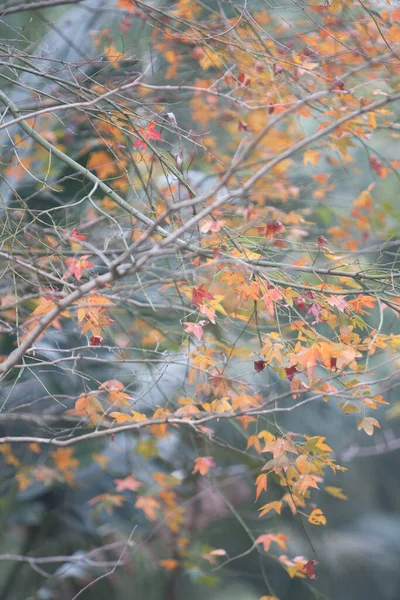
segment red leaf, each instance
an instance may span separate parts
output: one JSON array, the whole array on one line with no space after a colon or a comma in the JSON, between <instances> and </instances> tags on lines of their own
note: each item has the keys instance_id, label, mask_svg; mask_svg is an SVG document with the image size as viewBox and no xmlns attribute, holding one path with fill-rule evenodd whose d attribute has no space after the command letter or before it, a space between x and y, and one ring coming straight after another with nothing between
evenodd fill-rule
<instances>
[{"instance_id":1,"label":"red leaf","mask_svg":"<svg viewBox=\"0 0 400 600\"><path fill-rule=\"evenodd\" d=\"M265 227L264 234L268 239L273 239L277 234L282 233L285 231L285 227L281 222L277 220L274 220L268 223L267 223Z\"/></svg>"},{"instance_id":2,"label":"red leaf","mask_svg":"<svg viewBox=\"0 0 400 600\"><path fill-rule=\"evenodd\" d=\"M317 244L322 245L324 245L328 243L327 239L324 236L320 235L322 236L318 236L316 239Z\"/></svg>"},{"instance_id":3,"label":"red leaf","mask_svg":"<svg viewBox=\"0 0 400 600\"><path fill-rule=\"evenodd\" d=\"M304 310L306 308L305 299L302 297L298 297L294 299L294 303L300 310Z\"/></svg>"},{"instance_id":4,"label":"red leaf","mask_svg":"<svg viewBox=\"0 0 400 600\"><path fill-rule=\"evenodd\" d=\"M250 85L251 81L251 78L247 75L245 73L241 72L238 77L239 81L242 85L246 87Z\"/></svg>"},{"instance_id":5,"label":"red leaf","mask_svg":"<svg viewBox=\"0 0 400 600\"><path fill-rule=\"evenodd\" d=\"M293 379L295 374L299 373L296 366L290 366L292 367L285 368L286 375L289 381L292 381Z\"/></svg>"},{"instance_id":6,"label":"red leaf","mask_svg":"<svg viewBox=\"0 0 400 600\"><path fill-rule=\"evenodd\" d=\"M369 161L371 169L375 171L379 177L380 176L382 175L383 167L382 163L380 162L376 156L377 155L371 155Z\"/></svg>"},{"instance_id":7,"label":"red leaf","mask_svg":"<svg viewBox=\"0 0 400 600\"><path fill-rule=\"evenodd\" d=\"M303 569L306 573L310 579L316 579L314 567L317 562L318 561L313 560L309 560L303 567Z\"/></svg>"},{"instance_id":8,"label":"red leaf","mask_svg":"<svg viewBox=\"0 0 400 600\"><path fill-rule=\"evenodd\" d=\"M83 234L79 234L78 229L76 228L67 236L70 238L75 240L82 241L86 240L88 236Z\"/></svg>"},{"instance_id":9,"label":"red leaf","mask_svg":"<svg viewBox=\"0 0 400 600\"><path fill-rule=\"evenodd\" d=\"M139 131L143 137L147 140L151 140L162 141L162 137L159 132L155 130L156 122L154 121L148 125L146 129L139 128ZM139 137L134 144L134 148L137 149L146 150L147 146L145 142Z\"/></svg>"},{"instance_id":10,"label":"red leaf","mask_svg":"<svg viewBox=\"0 0 400 600\"><path fill-rule=\"evenodd\" d=\"M206 290L203 284L201 284L198 288L194 287L192 290L192 295L190 304L191 306L195 305L200 306L203 304L205 299L209 300L213 300L215 298L214 297L211 293Z\"/></svg>"},{"instance_id":11,"label":"red leaf","mask_svg":"<svg viewBox=\"0 0 400 600\"><path fill-rule=\"evenodd\" d=\"M266 361L262 360L257 360L259 361L254 361L254 367L257 373L263 371L266 365Z\"/></svg>"},{"instance_id":12,"label":"red leaf","mask_svg":"<svg viewBox=\"0 0 400 600\"><path fill-rule=\"evenodd\" d=\"M90 342L89 340L90 345L95 346L101 345L103 341L103 337L95 335L93 335L92 337L91 335Z\"/></svg>"},{"instance_id":13,"label":"red leaf","mask_svg":"<svg viewBox=\"0 0 400 600\"><path fill-rule=\"evenodd\" d=\"M64 261L67 266L67 269L62 278L65 279L72 275L75 275L76 279L80 280L82 276L84 270L87 268L93 267L94 265L86 260L91 255L83 255L78 259L72 258L68 258Z\"/></svg>"}]
</instances>

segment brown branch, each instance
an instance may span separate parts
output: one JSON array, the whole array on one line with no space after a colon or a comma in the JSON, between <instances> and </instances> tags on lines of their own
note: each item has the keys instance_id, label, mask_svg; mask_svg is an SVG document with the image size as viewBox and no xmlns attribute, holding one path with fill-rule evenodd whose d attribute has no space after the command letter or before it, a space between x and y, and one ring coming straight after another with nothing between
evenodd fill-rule
<instances>
[{"instance_id":1,"label":"brown branch","mask_svg":"<svg viewBox=\"0 0 400 600\"><path fill-rule=\"evenodd\" d=\"M16 6L3 9L0 13L0 17L3 17L7 15L32 10L42 9L56 6L65 5L75 5L80 3L85 0L38 0L40 1L29 3L25 3L17 5Z\"/></svg>"}]
</instances>

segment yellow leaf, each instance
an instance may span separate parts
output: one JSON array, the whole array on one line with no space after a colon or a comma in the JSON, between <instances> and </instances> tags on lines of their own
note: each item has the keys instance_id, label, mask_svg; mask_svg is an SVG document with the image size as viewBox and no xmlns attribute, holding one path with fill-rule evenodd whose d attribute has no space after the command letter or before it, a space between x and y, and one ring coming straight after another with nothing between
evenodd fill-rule
<instances>
[{"instance_id":1,"label":"yellow leaf","mask_svg":"<svg viewBox=\"0 0 400 600\"><path fill-rule=\"evenodd\" d=\"M133 410L129 411L132 413L133 419L134 421L138 422L143 421L147 419L147 417L145 414L137 412L138 411Z\"/></svg>"},{"instance_id":2,"label":"yellow leaf","mask_svg":"<svg viewBox=\"0 0 400 600\"><path fill-rule=\"evenodd\" d=\"M232 408L231 404L228 402L229 398L228 397L224 397L224 398L214 400L210 405L213 412L222 413L227 412L231 412Z\"/></svg>"},{"instance_id":3,"label":"yellow leaf","mask_svg":"<svg viewBox=\"0 0 400 600\"><path fill-rule=\"evenodd\" d=\"M317 466L310 461L308 456L306 455L300 455L296 460L296 466L299 472L303 474L308 473L318 473L320 470Z\"/></svg>"},{"instance_id":4,"label":"yellow leaf","mask_svg":"<svg viewBox=\"0 0 400 600\"><path fill-rule=\"evenodd\" d=\"M346 495L344 494L342 489L334 486L327 486L324 488L327 493L334 497L342 500L346 500L348 499Z\"/></svg>"},{"instance_id":5,"label":"yellow leaf","mask_svg":"<svg viewBox=\"0 0 400 600\"><path fill-rule=\"evenodd\" d=\"M310 162L313 166L317 166L320 156L320 152L309 149L304 153L303 158L303 164L306 165Z\"/></svg>"},{"instance_id":6,"label":"yellow leaf","mask_svg":"<svg viewBox=\"0 0 400 600\"><path fill-rule=\"evenodd\" d=\"M259 509L260 513L259 517L261 517L268 513L270 510L274 510L279 514L281 513L282 503L282 501L275 501L268 503L263 506Z\"/></svg>"},{"instance_id":7,"label":"yellow leaf","mask_svg":"<svg viewBox=\"0 0 400 600\"><path fill-rule=\"evenodd\" d=\"M207 70L210 68L215 68L217 69L223 66L223 62L220 56L216 53L212 51L207 49L205 50L203 55L199 62L200 65L203 70Z\"/></svg>"},{"instance_id":8,"label":"yellow leaf","mask_svg":"<svg viewBox=\"0 0 400 600\"><path fill-rule=\"evenodd\" d=\"M276 440L276 436L270 432L266 430L263 430L259 432L257 437L263 439L264 443L267 444L272 442Z\"/></svg>"},{"instance_id":9,"label":"yellow leaf","mask_svg":"<svg viewBox=\"0 0 400 600\"><path fill-rule=\"evenodd\" d=\"M361 413L360 408L353 404L349 403L345 402L347 403L340 402L342 403L338 403L338 407L342 409L344 413L344 414Z\"/></svg>"},{"instance_id":10,"label":"yellow leaf","mask_svg":"<svg viewBox=\"0 0 400 600\"><path fill-rule=\"evenodd\" d=\"M369 112L368 115L368 125L373 128L376 128L377 126L376 120L376 116L374 112Z\"/></svg>"},{"instance_id":11,"label":"yellow leaf","mask_svg":"<svg viewBox=\"0 0 400 600\"><path fill-rule=\"evenodd\" d=\"M318 525L326 525L327 521L327 520L323 513L321 509L314 509L309 516L308 520L311 524Z\"/></svg>"},{"instance_id":12,"label":"yellow leaf","mask_svg":"<svg viewBox=\"0 0 400 600\"><path fill-rule=\"evenodd\" d=\"M116 420L117 424L121 424L127 422L135 422L135 418L132 416L119 412L113 412L109 414L111 415L110 416Z\"/></svg>"}]
</instances>

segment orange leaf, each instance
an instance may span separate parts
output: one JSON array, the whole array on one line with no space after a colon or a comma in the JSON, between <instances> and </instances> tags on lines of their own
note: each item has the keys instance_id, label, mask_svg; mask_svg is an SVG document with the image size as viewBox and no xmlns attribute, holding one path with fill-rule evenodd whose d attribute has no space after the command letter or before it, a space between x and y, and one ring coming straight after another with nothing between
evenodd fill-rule
<instances>
[{"instance_id":1,"label":"orange leaf","mask_svg":"<svg viewBox=\"0 0 400 600\"><path fill-rule=\"evenodd\" d=\"M75 414L87 418L92 425L97 425L99 421L104 413L103 407L100 401L92 394L81 394L75 403Z\"/></svg>"},{"instance_id":2,"label":"orange leaf","mask_svg":"<svg viewBox=\"0 0 400 600\"><path fill-rule=\"evenodd\" d=\"M290 538L284 534L262 534L256 539L254 543L257 544L261 543L263 546L265 552L268 552L270 547L272 543L276 543L281 549L286 550L287 546L286 545L286 541Z\"/></svg>"},{"instance_id":3,"label":"orange leaf","mask_svg":"<svg viewBox=\"0 0 400 600\"><path fill-rule=\"evenodd\" d=\"M262 491L266 491L267 489L267 474L261 474L257 477L256 482L256 499L257 501Z\"/></svg>"},{"instance_id":4,"label":"orange leaf","mask_svg":"<svg viewBox=\"0 0 400 600\"><path fill-rule=\"evenodd\" d=\"M205 456L207 457L199 457L195 459L195 464L194 468L192 472L194 474L198 472L200 475L204 476L208 473L209 469L216 466L216 464L214 460L209 456Z\"/></svg>"},{"instance_id":5,"label":"orange leaf","mask_svg":"<svg viewBox=\"0 0 400 600\"><path fill-rule=\"evenodd\" d=\"M161 506L159 501L152 496L138 496L135 505L136 508L139 508L144 511L148 519L153 520L157 520L157 510Z\"/></svg>"}]
</instances>

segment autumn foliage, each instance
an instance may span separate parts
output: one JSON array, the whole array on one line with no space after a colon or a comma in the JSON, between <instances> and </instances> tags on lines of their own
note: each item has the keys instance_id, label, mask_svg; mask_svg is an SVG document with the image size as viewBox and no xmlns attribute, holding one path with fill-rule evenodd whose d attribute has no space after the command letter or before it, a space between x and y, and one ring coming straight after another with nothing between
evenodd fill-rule
<instances>
[{"instance_id":1,"label":"autumn foliage","mask_svg":"<svg viewBox=\"0 0 400 600\"><path fill-rule=\"evenodd\" d=\"M75 386L62 395L41 389L39 402L28 407L45 426L2 435L0 449L21 494L39 481L48 488L60 482L73 488L82 463L79 447L89 448L91 458L107 473L106 448L115 448L124 435L135 439L135 452L150 466L147 476L133 470L113 479L113 489L91 496L87 506L95 516L129 507L163 532L153 555L160 569L173 573L200 567L207 573L231 560L223 546L201 548L195 543L196 518L209 522L214 516L197 515L192 506L206 481L222 488L230 466L243 465L249 485L246 501L264 531L249 540L253 552L274 557L278 569L313 586L319 580L319 563L310 546L306 557L293 552L283 519L301 520L308 536L329 524L329 515L319 505L326 494L335 502L346 501L346 469L330 436L310 424L295 426L290 415L329 409L353 427L355 441L363 446L385 423L387 381L395 384L400 344L398 266L384 252L398 249L398 210L383 192L398 179L399 159L382 152L382 137L398 149L400 10L388 4L377 14L372 6L341 0L294 6L284 14L263 4L256 8L224 3L216 10L201 2L179 0L161 12L156 3L117 0L114 27L90 31L93 52L104 64L89 76L74 64L53 74L32 61L28 69L51 87L51 93L29 86L22 101L14 92L16 81L0 89L4 117L0 128L9 149L1 156L8 200L3 203L1 331L2 351L0 369L3 385L11 387L21 377L40 382L43 368L57 369L58 377L73 375ZM127 41L144 34L153 52L132 56ZM162 454L174 438L185 449L175 467ZM17 49L5 59L23 77L24 63ZM3 412L17 414L23 409L4 398ZM264 598L279 598L279 591L265 585ZM376 364L386 364L385 378L376 376ZM227 460L220 452L235 451Z\"/></svg>"}]
</instances>

